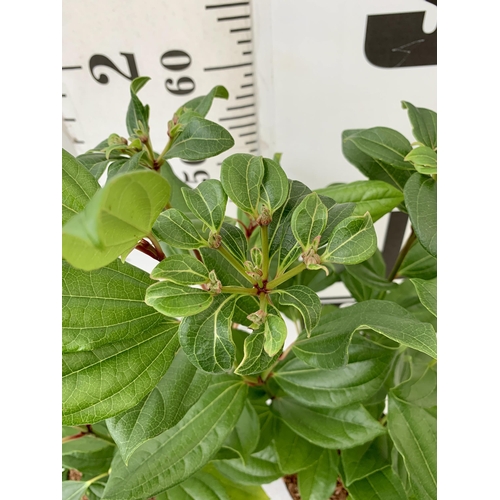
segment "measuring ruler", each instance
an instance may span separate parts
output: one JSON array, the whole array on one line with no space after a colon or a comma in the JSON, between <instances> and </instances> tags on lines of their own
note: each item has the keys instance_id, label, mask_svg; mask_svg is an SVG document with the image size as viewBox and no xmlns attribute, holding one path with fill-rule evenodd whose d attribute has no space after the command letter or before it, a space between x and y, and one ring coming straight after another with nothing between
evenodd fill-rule
<instances>
[{"instance_id":1,"label":"measuring ruler","mask_svg":"<svg viewBox=\"0 0 500 500\"><path fill-rule=\"evenodd\" d=\"M156 151L162 150L167 141L167 122L181 105L194 97L207 94L215 85L224 85L229 91L229 100L216 99L207 118L218 123L229 130L235 141L235 146L229 151L216 157L197 162L190 162L174 159L171 164L176 174L192 187L209 178L219 178L220 165L226 156L236 153L258 153L257 114L254 81L253 37L250 1L226 2L219 0L184 0L180 2L159 2L152 0L106 1L88 0L84 2L66 0L63 4L63 67L62 104L63 120L78 155L94 147L113 132L126 137L125 117L130 95L130 82L138 76L148 76L152 79L139 93L140 100L151 107L150 118L151 140Z\"/></svg>"}]
</instances>

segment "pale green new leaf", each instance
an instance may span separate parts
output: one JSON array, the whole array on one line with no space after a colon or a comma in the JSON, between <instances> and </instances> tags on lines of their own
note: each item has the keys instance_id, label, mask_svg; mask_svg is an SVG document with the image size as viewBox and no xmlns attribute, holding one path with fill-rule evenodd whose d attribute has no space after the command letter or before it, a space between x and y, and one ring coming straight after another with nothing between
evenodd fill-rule
<instances>
[{"instance_id":1,"label":"pale green new leaf","mask_svg":"<svg viewBox=\"0 0 500 500\"><path fill-rule=\"evenodd\" d=\"M236 369L235 373L242 376L260 373L268 368L277 359L279 351L273 356L269 356L264 349L265 338L264 327L261 327L257 330L256 330L245 339L244 346L244 355L241 362Z\"/></svg>"},{"instance_id":2,"label":"pale green new leaf","mask_svg":"<svg viewBox=\"0 0 500 500\"><path fill-rule=\"evenodd\" d=\"M333 230L324 253L322 255L322 261L340 264L347 264L352 265L365 261L373 255L377 249L377 239L370 214L368 212L361 216L355 216L349 217L340 222Z\"/></svg>"},{"instance_id":3,"label":"pale green new leaf","mask_svg":"<svg viewBox=\"0 0 500 500\"><path fill-rule=\"evenodd\" d=\"M103 268L91 271L83 271L72 267L66 262L62 261L62 328L63 352L87 351L112 342L124 340L139 334L160 321L162 316L152 308L145 304L144 300L147 288L153 283L145 272L129 264L115 260Z\"/></svg>"},{"instance_id":4,"label":"pale green new leaf","mask_svg":"<svg viewBox=\"0 0 500 500\"><path fill-rule=\"evenodd\" d=\"M129 136L135 136L135 129L141 128L139 122L141 122L143 127L144 132L149 132L149 127L148 123L149 115L149 106L144 106L137 96L138 91L151 79L148 77L137 77L131 82L130 89L131 98L126 115L126 125Z\"/></svg>"},{"instance_id":5,"label":"pale green new leaf","mask_svg":"<svg viewBox=\"0 0 500 500\"><path fill-rule=\"evenodd\" d=\"M334 491L337 483L339 458L340 458L336 450L324 449L318 459L306 469L299 471L297 476L299 492L302 500L324 500L330 497Z\"/></svg>"},{"instance_id":6,"label":"pale green new leaf","mask_svg":"<svg viewBox=\"0 0 500 500\"><path fill-rule=\"evenodd\" d=\"M291 227L293 234L304 250L310 248L314 239L322 234L327 224L328 212L327 208L320 199L317 193L311 193L306 196L294 210L291 219Z\"/></svg>"},{"instance_id":7,"label":"pale green new leaf","mask_svg":"<svg viewBox=\"0 0 500 500\"><path fill-rule=\"evenodd\" d=\"M431 177L415 172L408 181L404 190L406 206L407 206L409 217L416 235L419 241L425 250L433 256L437 258L437 182Z\"/></svg>"},{"instance_id":8,"label":"pale green new leaf","mask_svg":"<svg viewBox=\"0 0 500 500\"><path fill-rule=\"evenodd\" d=\"M346 184L335 184L315 191L319 194L324 195L334 199L338 203L346 203L351 202L356 204L352 215L357 216L363 216L368 210L374 222L379 219L384 215L390 212L402 202L404 197L401 191L392 185L382 181L374 180L369 180L365 181L357 181Z\"/></svg>"},{"instance_id":9,"label":"pale green new leaf","mask_svg":"<svg viewBox=\"0 0 500 500\"><path fill-rule=\"evenodd\" d=\"M287 199L290 187L288 179L285 172L277 162L267 158L263 158L264 170L264 176L263 176L260 196L261 202L273 213L283 205Z\"/></svg>"},{"instance_id":10,"label":"pale green new leaf","mask_svg":"<svg viewBox=\"0 0 500 500\"><path fill-rule=\"evenodd\" d=\"M410 152L412 148L410 142L400 133L392 129L385 127L375 127L362 130L355 134L348 137L344 140L351 141L364 153L375 160L386 163L395 168L410 170L414 169L412 164L404 160L405 156Z\"/></svg>"},{"instance_id":11,"label":"pale green new leaf","mask_svg":"<svg viewBox=\"0 0 500 500\"><path fill-rule=\"evenodd\" d=\"M88 482L78 481L62 481L62 500L80 500L88 488L90 484Z\"/></svg>"},{"instance_id":12,"label":"pale green new leaf","mask_svg":"<svg viewBox=\"0 0 500 500\"><path fill-rule=\"evenodd\" d=\"M158 238L176 248L185 249L193 249L208 246L207 242L199 233L191 221L181 212L175 208L171 208L161 213L155 223L153 229Z\"/></svg>"},{"instance_id":13,"label":"pale green new leaf","mask_svg":"<svg viewBox=\"0 0 500 500\"><path fill-rule=\"evenodd\" d=\"M225 191L235 204L246 213L253 215L256 219L259 213L258 210L259 206L261 187L265 171L264 162L262 157L257 157L250 154L238 153L228 157L222 162L220 178Z\"/></svg>"},{"instance_id":14,"label":"pale green new leaf","mask_svg":"<svg viewBox=\"0 0 500 500\"><path fill-rule=\"evenodd\" d=\"M394 472L390 466L388 466L360 480L354 482L348 487L349 495L354 500L385 500L392 499L405 500L408 498L400 478Z\"/></svg>"},{"instance_id":15,"label":"pale green new leaf","mask_svg":"<svg viewBox=\"0 0 500 500\"><path fill-rule=\"evenodd\" d=\"M235 425L242 411L247 394L248 387L237 378L224 375L213 382L204 394L177 425L139 447L131 457L127 468L117 453L112 465L112 471L104 493L103 500L143 500L160 493L181 483L199 470L213 457Z\"/></svg>"},{"instance_id":16,"label":"pale green new leaf","mask_svg":"<svg viewBox=\"0 0 500 500\"><path fill-rule=\"evenodd\" d=\"M418 108L406 101L402 101L402 108L408 110L408 115L413 129L412 131L415 139L430 148L435 149L437 148L437 116L436 112L425 108Z\"/></svg>"},{"instance_id":17,"label":"pale green new leaf","mask_svg":"<svg viewBox=\"0 0 500 500\"><path fill-rule=\"evenodd\" d=\"M93 175L75 158L63 148L62 153L62 223L63 225L74 215L82 211L89 200L100 187Z\"/></svg>"},{"instance_id":18,"label":"pale green new leaf","mask_svg":"<svg viewBox=\"0 0 500 500\"><path fill-rule=\"evenodd\" d=\"M92 351L68 353L63 356L63 378L62 382L63 404L63 424L68 425L91 424L116 415L136 405L153 389L169 367L179 346L177 335L178 324L165 321L137 335L133 338L104 345Z\"/></svg>"},{"instance_id":19,"label":"pale green new leaf","mask_svg":"<svg viewBox=\"0 0 500 500\"><path fill-rule=\"evenodd\" d=\"M164 157L165 159L178 158L190 161L196 161L201 160L215 156L231 148L234 144L234 140L227 130L218 124L205 119L200 116L191 116L181 133L174 139L171 146Z\"/></svg>"},{"instance_id":20,"label":"pale green new leaf","mask_svg":"<svg viewBox=\"0 0 500 500\"><path fill-rule=\"evenodd\" d=\"M211 305L214 296L209 292L200 288L189 287L166 281L162 281L152 285L147 289L145 299L146 304L151 306L164 315L175 318L195 315L205 310Z\"/></svg>"},{"instance_id":21,"label":"pale green new leaf","mask_svg":"<svg viewBox=\"0 0 500 500\"><path fill-rule=\"evenodd\" d=\"M275 296L281 305L293 307L299 311L304 320L305 330L309 336L312 330L317 324L320 318L321 312L321 303L318 295L309 288L302 285L296 285L285 289L277 289L273 290L273 300Z\"/></svg>"},{"instance_id":22,"label":"pale green new leaf","mask_svg":"<svg viewBox=\"0 0 500 500\"><path fill-rule=\"evenodd\" d=\"M419 321L408 311L394 302L377 300L370 300L347 307L338 309L322 317L321 321L312 332L311 338L306 338L304 332L300 335L293 348L293 352L306 363L312 366L330 370L340 366L344 366L347 362L347 350L354 331L371 329L395 341L425 353L432 357L436 357L437 344L435 331L431 324Z\"/></svg>"},{"instance_id":23,"label":"pale green new leaf","mask_svg":"<svg viewBox=\"0 0 500 500\"><path fill-rule=\"evenodd\" d=\"M209 272L205 265L193 256L185 254L170 255L160 262L152 271L150 275L152 279L170 281L182 285L189 285L209 283Z\"/></svg>"},{"instance_id":24,"label":"pale green new leaf","mask_svg":"<svg viewBox=\"0 0 500 500\"><path fill-rule=\"evenodd\" d=\"M232 317L234 312L237 296L221 294L213 297L213 304L201 313L194 316L183 318L179 327L179 338L182 348L192 363L205 372L218 373L229 371L232 367L235 354L235 348L231 334Z\"/></svg>"},{"instance_id":25,"label":"pale green new leaf","mask_svg":"<svg viewBox=\"0 0 500 500\"><path fill-rule=\"evenodd\" d=\"M414 164L416 170L420 173L429 175L433 174L437 174L437 156L436 152L432 149L426 146L422 146L413 149L404 159Z\"/></svg>"},{"instance_id":26,"label":"pale green new leaf","mask_svg":"<svg viewBox=\"0 0 500 500\"><path fill-rule=\"evenodd\" d=\"M243 262L247 259L247 240L242 231L238 227L224 221L220 230L220 235L222 239L222 244L238 261Z\"/></svg>"},{"instance_id":27,"label":"pale green new leaf","mask_svg":"<svg viewBox=\"0 0 500 500\"><path fill-rule=\"evenodd\" d=\"M179 350L167 371L150 394L134 407L106 421L110 433L119 448L123 461L127 464L133 452L142 444L176 425L205 392L212 377L200 371L189 361L183 351Z\"/></svg>"},{"instance_id":28,"label":"pale green new leaf","mask_svg":"<svg viewBox=\"0 0 500 500\"><path fill-rule=\"evenodd\" d=\"M372 440L386 432L385 428L376 420L370 414L360 403L336 409L314 408L303 406L290 397L280 397L273 400L271 411L295 432L310 442L324 448L337 449L343 449L355 447Z\"/></svg>"},{"instance_id":29,"label":"pale green new leaf","mask_svg":"<svg viewBox=\"0 0 500 500\"><path fill-rule=\"evenodd\" d=\"M182 191L186 203L196 217L202 221L214 232L218 232L224 219L226 208L227 196L222 187L222 184L217 179L208 179L203 182L195 189L189 189L183 188Z\"/></svg>"},{"instance_id":30,"label":"pale green new leaf","mask_svg":"<svg viewBox=\"0 0 500 500\"><path fill-rule=\"evenodd\" d=\"M285 323L278 311L275 310L277 314L268 314L264 327L264 351L271 357L280 352L287 337L287 328Z\"/></svg>"},{"instance_id":31,"label":"pale green new leaf","mask_svg":"<svg viewBox=\"0 0 500 500\"><path fill-rule=\"evenodd\" d=\"M87 270L97 269L109 263L135 246L140 239L149 234L154 222L167 203L170 195L170 185L154 171L138 171L117 176L103 188L98 190L83 210L71 218L63 227L63 258L75 267Z\"/></svg>"},{"instance_id":32,"label":"pale green new leaf","mask_svg":"<svg viewBox=\"0 0 500 500\"><path fill-rule=\"evenodd\" d=\"M410 279L410 280L414 285L416 289L418 295L421 302L433 315L437 317L437 283L436 279L428 281L416 278Z\"/></svg>"},{"instance_id":33,"label":"pale green new leaf","mask_svg":"<svg viewBox=\"0 0 500 500\"><path fill-rule=\"evenodd\" d=\"M106 184L114 177L119 174L141 170L148 170L148 168L141 163L142 158L146 155L146 151L142 151L123 161L121 160L117 160L111 163L108 168L107 175Z\"/></svg>"}]
</instances>

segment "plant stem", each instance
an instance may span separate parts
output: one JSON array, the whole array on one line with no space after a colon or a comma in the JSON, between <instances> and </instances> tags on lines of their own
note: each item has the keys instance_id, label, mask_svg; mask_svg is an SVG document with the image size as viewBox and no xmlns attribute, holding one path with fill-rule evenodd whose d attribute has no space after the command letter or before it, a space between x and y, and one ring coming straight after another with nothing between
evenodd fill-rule
<instances>
[{"instance_id":1,"label":"plant stem","mask_svg":"<svg viewBox=\"0 0 500 500\"><path fill-rule=\"evenodd\" d=\"M253 285L255 284L253 280L246 274L245 270L241 264L225 247L221 245L218 249L220 252L233 266L243 277Z\"/></svg>"},{"instance_id":2,"label":"plant stem","mask_svg":"<svg viewBox=\"0 0 500 500\"><path fill-rule=\"evenodd\" d=\"M62 444L63 444L72 440L78 439L89 434L88 432L80 432L80 433L69 436L62 438Z\"/></svg>"},{"instance_id":3,"label":"plant stem","mask_svg":"<svg viewBox=\"0 0 500 500\"><path fill-rule=\"evenodd\" d=\"M260 296L260 309L264 311L265 312L267 312L267 308L268 300L267 296L265 293L261 293Z\"/></svg>"},{"instance_id":4,"label":"plant stem","mask_svg":"<svg viewBox=\"0 0 500 500\"><path fill-rule=\"evenodd\" d=\"M244 295L257 295L258 292L256 288L247 288L235 286L222 286L221 289L221 293L243 294Z\"/></svg>"},{"instance_id":5,"label":"plant stem","mask_svg":"<svg viewBox=\"0 0 500 500\"><path fill-rule=\"evenodd\" d=\"M263 257L262 266L262 280L265 281L268 279L269 271L269 250L268 231L268 227L268 225L261 226L261 241Z\"/></svg>"},{"instance_id":6,"label":"plant stem","mask_svg":"<svg viewBox=\"0 0 500 500\"><path fill-rule=\"evenodd\" d=\"M170 138L165 147L156 160L158 162L159 162L163 159L164 155L168 152L171 147L173 143L173 142Z\"/></svg>"},{"instance_id":7,"label":"plant stem","mask_svg":"<svg viewBox=\"0 0 500 500\"><path fill-rule=\"evenodd\" d=\"M144 144L147 150L149 158L150 158L153 168L155 168L155 160L154 153L151 141L149 137L148 137L146 142Z\"/></svg>"},{"instance_id":8,"label":"plant stem","mask_svg":"<svg viewBox=\"0 0 500 500\"><path fill-rule=\"evenodd\" d=\"M101 474L87 481L87 485L88 483L89 485L97 481L103 477L110 475L111 469L109 469L108 472L104 473Z\"/></svg>"},{"instance_id":9,"label":"plant stem","mask_svg":"<svg viewBox=\"0 0 500 500\"><path fill-rule=\"evenodd\" d=\"M392 270L388 277L388 281L393 281L396 276L403 261L411 247L416 240L416 236L412 227L411 233L402 249L401 249L400 253Z\"/></svg>"},{"instance_id":10,"label":"plant stem","mask_svg":"<svg viewBox=\"0 0 500 500\"><path fill-rule=\"evenodd\" d=\"M275 288L301 272L306 269L306 265L302 262L282 275L267 283L268 291Z\"/></svg>"},{"instance_id":11,"label":"plant stem","mask_svg":"<svg viewBox=\"0 0 500 500\"><path fill-rule=\"evenodd\" d=\"M164 260L166 256L165 255L163 251L159 242L153 234L152 232L148 235L148 239L150 240L154 247L157 253L158 259L159 261Z\"/></svg>"}]
</instances>

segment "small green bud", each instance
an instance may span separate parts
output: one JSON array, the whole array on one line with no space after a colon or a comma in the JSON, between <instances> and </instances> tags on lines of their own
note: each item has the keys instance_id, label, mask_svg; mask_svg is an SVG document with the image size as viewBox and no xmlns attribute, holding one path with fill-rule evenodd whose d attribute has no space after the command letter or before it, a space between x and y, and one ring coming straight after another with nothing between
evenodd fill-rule
<instances>
[{"instance_id":1,"label":"small green bud","mask_svg":"<svg viewBox=\"0 0 500 500\"><path fill-rule=\"evenodd\" d=\"M255 267L260 269L262 266L263 258L263 254L261 249L257 247L253 247L251 250L251 257Z\"/></svg>"},{"instance_id":2,"label":"small green bud","mask_svg":"<svg viewBox=\"0 0 500 500\"><path fill-rule=\"evenodd\" d=\"M210 282L207 286L207 290L211 292L216 294L220 294L222 290L222 285L215 272L215 270L213 270L209 272L209 278Z\"/></svg>"},{"instance_id":3,"label":"small green bud","mask_svg":"<svg viewBox=\"0 0 500 500\"><path fill-rule=\"evenodd\" d=\"M258 280L262 277L262 270L257 267L250 261L245 261L244 263L244 267L246 274L247 274L251 277Z\"/></svg>"},{"instance_id":4,"label":"small green bud","mask_svg":"<svg viewBox=\"0 0 500 500\"><path fill-rule=\"evenodd\" d=\"M111 134L108 138L108 145L110 146L125 145L129 144L126 138L122 137L117 134Z\"/></svg>"},{"instance_id":5,"label":"small green bud","mask_svg":"<svg viewBox=\"0 0 500 500\"><path fill-rule=\"evenodd\" d=\"M210 234L208 240L209 247L212 248L216 249L220 247L222 240L222 236L218 233L210 232Z\"/></svg>"},{"instance_id":6,"label":"small green bud","mask_svg":"<svg viewBox=\"0 0 500 500\"><path fill-rule=\"evenodd\" d=\"M247 318L248 320L257 325L261 325L265 323L267 315L268 314L264 311L259 309L259 310L255 312L248 315Z\"/></svg>"},{"instance_id":7,"label":"small green bud","mask_svg":"<svg viewBox=\"0 0 500 500\"><path fill-rule=\"evenodd\" d=\"M272 221L272 215L269 209L269 208L264 205L263 204L261 213L257 220L257 223L261 226L268 226Z\"/></svg>"},{"instance_id":8,"label":"small green bud","mask_svg":"<svg viewBox=\"0 0 500 500\"><path fill-rule=\"evenodd\" d=\"M140 151L142 150L142 144L140 140L140 139L137 138L133 140L132 141L129 146L129 147L137 150Z\"/></svg>"}]
</instances>

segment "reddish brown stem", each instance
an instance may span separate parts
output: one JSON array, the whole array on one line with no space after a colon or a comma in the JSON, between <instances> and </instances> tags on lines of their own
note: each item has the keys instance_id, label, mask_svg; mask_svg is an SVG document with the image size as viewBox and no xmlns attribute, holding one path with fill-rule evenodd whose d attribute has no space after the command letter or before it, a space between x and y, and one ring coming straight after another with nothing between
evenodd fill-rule
<instances>
[{"instance_id":1,"label":"reddish brown stem","mask_svg":"<svg viewBox=\"0 0 500 500\"><path fill-rule=\"evenodd\" d=\"M156 260L160 261L161 259L159 258L155 249L149 242L143 239L134 247L141 252L151 257Z\"/></svg>"},{"instance_id":2,"label":"reddish brown stem","mask_svg":"<svg viewBox=\"0 0 500 500\"><path fill-rule=\"evenodd\" d=\"M88 435L88 432L81 432L79 433L74 435L68 436L62 439L62 441L63 443L76 439L80 438L84 436Z\"/></svg>"}]
</instances>

